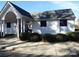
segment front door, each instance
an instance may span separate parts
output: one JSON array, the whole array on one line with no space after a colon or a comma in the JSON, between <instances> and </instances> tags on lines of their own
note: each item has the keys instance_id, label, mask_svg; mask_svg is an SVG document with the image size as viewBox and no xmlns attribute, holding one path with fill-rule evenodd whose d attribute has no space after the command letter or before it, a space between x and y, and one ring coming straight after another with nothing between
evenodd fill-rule
<instances>
[{"instance_id":1,"label":"front door","mask_svg":"<svg viewBox=\"0 0 79 59\"><path fill-rule=\"evenodd\" d=\"M29 25L25 24L25 32L28 32L28 26Z\"/></svg>"}]
</instances>

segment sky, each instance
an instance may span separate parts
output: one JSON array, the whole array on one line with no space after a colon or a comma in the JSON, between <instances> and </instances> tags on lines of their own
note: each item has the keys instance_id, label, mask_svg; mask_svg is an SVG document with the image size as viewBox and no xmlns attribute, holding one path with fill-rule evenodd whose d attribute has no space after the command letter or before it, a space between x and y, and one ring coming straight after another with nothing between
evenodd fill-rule
<instances>
[{"instance_id":1,"label":"sky","mask_svg":"<svg viewBox=\"0 0 79 59\"><path fill-rule=\"evenodd\" d=\"M73 11L76 17L79 18L79 1L10 1L20 7L29 12L38 12L51 10L66 9L71 8ZM7 1L0 1L0 12L4 6L6 2Z\"/></svg>"}]
</instances>

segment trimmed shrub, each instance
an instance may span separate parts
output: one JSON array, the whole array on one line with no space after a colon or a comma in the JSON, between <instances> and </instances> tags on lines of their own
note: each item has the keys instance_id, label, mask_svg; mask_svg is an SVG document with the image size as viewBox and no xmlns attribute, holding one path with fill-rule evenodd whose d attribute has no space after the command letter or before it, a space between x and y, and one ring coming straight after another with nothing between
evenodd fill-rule
<instances>
[{"instance_id":1,"label":"trimmed shrub","mask_svg":"<svg viewBox=\"0 0 79 59\"><path fill-rule=\"evenodd\" d=\"M64 34L57 34L56 37L56 42L63 42L68 41L68 36Z\"/></svg>"},{"instance_id":2,"label":"trimmed shrub","mask_svg":"<svg viewBox=\"0 0 79 59\"><path fill-rule=\"evenodd\" d=\"M79 41L79 32L70 32L66 34L68 35L66 36L68 36L70 41Z\"/></svg>"},{"instance_id":3,"label":"trimmed shrub","mask_svg":"<svg viewBox=\"0 0 79 59\"><path fill-rule=\"evenodd\" d=\"M55 42L55 35L49 34L44 34L43 37L43 41L46 42Z\"/></svg>"},{"instance_id":4,"label":"trimmed shrub","mask_svg":"<svg viewBox=\"0 0 79 59\"><path fill-rule=\"evenodd\" d=\"M38 42L42 40L42 38L40 34L36 33L31 33L30 40L32 42Z\"/></svg>"},{"instance_id":5,"label":"trimmed shrub","mask_svg":"<svg viewBox=\"0 0 79 59\"><path fill-rule=\"evenodd\" d=\"M30 41L30 33L26 32L22 32L24 33L21 33L19 38L21 39L19 40L26 41Z\"/></svg>"}]
</instances>

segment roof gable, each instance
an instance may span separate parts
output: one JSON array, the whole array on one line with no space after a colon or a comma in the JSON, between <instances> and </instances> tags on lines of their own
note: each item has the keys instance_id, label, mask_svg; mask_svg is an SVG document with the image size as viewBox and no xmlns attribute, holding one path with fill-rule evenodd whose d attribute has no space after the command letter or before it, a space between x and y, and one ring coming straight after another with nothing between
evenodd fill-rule
<instances>
[{"instance_id":1,"label":"roof gable","mask_svg":"<svg viewBox=\"0 0 79 59\"><path fill-rule=\"evenodd\" d=\"M15 9L20 13L25 16L32 18L32 17L29 12L28 12L14 4L10 2Z\"/></svg>"},{"instance_id":2,"label":"roof gable","mask_svg":"<svg viewBox=\"0 0 79 59\"><path fill-rule=\"evenodd\" d=\"M7 6L9 6L15 9L16 10L22 15L30 18L33 19L30 13L26 11L12 3L11 2L7 2L1 11L1 14L3 14L7 11L6 10ZM4 11L5 9L5 12ZM1 16L1 17L2 17L3 16Z\"/></svg>"}]
</instances>

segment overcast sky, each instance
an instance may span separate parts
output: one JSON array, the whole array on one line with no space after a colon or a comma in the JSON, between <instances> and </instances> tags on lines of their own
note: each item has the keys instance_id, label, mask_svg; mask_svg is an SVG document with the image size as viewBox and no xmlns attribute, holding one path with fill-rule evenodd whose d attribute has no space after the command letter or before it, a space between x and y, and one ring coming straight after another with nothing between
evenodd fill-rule
<instances>
[{"instance_id":1,"label":"overcast sky","mask_svg":"<svg viewBox=\"0 0 79 59\"><path fill-rule=\"evenodd\" d=\"M10 1L12 2L25 10L29 12L35 12L42 11L53 10L62 9L71 8L76 16L77 17L79 17L79 1ZM6 2L7 1L0 1L0 9L1 11L4 6Z\"/></svg>"}]
</instances>

